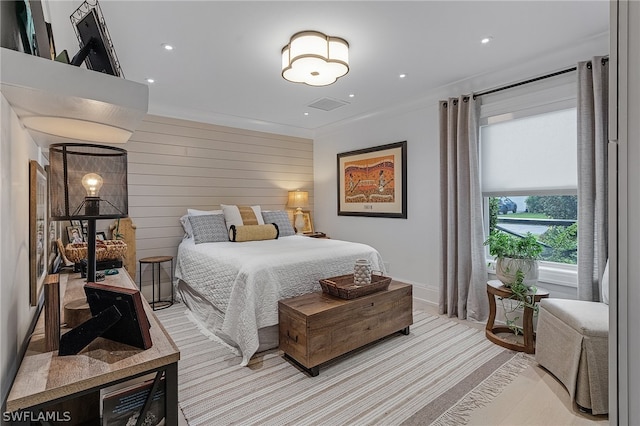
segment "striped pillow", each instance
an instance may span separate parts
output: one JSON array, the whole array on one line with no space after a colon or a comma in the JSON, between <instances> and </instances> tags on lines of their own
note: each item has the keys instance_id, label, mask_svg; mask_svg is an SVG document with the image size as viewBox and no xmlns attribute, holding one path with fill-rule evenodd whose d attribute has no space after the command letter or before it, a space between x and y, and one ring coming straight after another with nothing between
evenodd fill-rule
<instances>
[{"instance_id":1,"label":"striped pillow","mask_svg":"<svg viewBox=\"0 0 640 426\"><path fill-rule=\"evenodd\" d=\"M229 230L232 225L240 226L247 225L263 225L264 221L262 217L260 205L250 206L246 206L228 205L220 204L224 215L227 228Z\"/></svg>"}]
</instances>

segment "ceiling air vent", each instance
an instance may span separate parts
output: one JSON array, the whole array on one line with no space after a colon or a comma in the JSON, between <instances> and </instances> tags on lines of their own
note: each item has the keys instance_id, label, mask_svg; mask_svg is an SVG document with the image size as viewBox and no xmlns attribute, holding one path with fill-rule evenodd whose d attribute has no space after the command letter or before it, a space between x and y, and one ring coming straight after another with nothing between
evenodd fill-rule
<instances>
[{"instance_id":1,"label":"ceiling air vent","mask_svg":"<svg viewBox=\"0 0 640 426\"><path fill-rule=\"evenodd\" d=\"M348 104L347 102L341 101L336 99L328 98L322 98L315 101L308 105L308 107L314 108L326 111L330 111L338 108Z\"/></svg>"}]
</instances>

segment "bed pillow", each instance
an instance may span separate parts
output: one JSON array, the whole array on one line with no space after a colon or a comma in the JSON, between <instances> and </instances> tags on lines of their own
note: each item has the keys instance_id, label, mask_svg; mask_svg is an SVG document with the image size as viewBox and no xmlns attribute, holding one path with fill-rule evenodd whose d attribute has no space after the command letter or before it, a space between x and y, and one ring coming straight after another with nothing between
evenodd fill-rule
<instances>
[{"instance_id":1,"label":"bed pillow","mask_svg":"<svg viewBox=\"0 0 640 426\"><path fill-rule=\"evenodd\" d=\"M279 233L277 224L263 224L261 225L239 225L241 226L232 225L229 230L229 240L236 242L257 241L262 240L277 239Z\"/></svg>"},{"instance_id":2,"label":"bed pillow","mask_svg":"<svg viewBox=\"0 0 640 426\"><path fill-rule=\"evenodd\" d=\"M295 231L291 223L287 212L283 210L279 211L263 211L262 214L265 223L272 223L276 224L279 230L279 237L282 237L295 235Z\"/></svg>"},{"instance_id":3,"label":"bed pillow","mask_svg":"<svg viewBox=\"0 0 640 426\"><path fill-rule=\"evenodd\" d=\"M195 244L215 242L224 242L229 240L225 223L224 215L220 214L213 215L205 215L187 216L192 227Z\"/></svg>"},{"instance_id":4,"label":"bed pillow","mask_svg":"<svg viewBox=\"0 0 640 426\"><path fill-rule=\"evenodd\" d=\"M227 229L230 229L232 225L240 226L247 225L261 225L265 223L261 214L261 209L259 205L251 206L247 206L227 205L221 204L221 207L224 214Z\"/></svg>"},{"instance_id":5,"label":"bed pillow","mask_svg":"<svg viewBox=\"0 0 640 426\"><path fill-rule=\"evenodd\" d=\"M190 222L188 218L189 216L206 215L219 214L223 214L223 210L217 210L207 211L192 209L187 209L187 214L182 216L180 219L180 222L185 232L186 237L191 238L193 237L193 231Z\"/></svg>"},{"instance_id":6,"label":"bed pillow","mask_svg":"<svg viewBox=\"0 0 640 426\"><path fill-rule=\"evenodd\" d=\"M187 215L192 216L204 215L208 215L223 214L223 210L214 210L208 211L193 209L187 209Z\"/></svg>"}]
</instances>

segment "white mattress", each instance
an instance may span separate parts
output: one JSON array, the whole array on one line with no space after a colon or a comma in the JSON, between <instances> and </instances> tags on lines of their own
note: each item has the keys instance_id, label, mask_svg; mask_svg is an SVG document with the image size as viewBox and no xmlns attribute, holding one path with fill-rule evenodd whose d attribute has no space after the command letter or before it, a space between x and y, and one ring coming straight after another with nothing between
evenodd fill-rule
<instances>
[{"instance_id":1,"label":"white mattress","mask_svg":"<svg viewBox=\"0 0 640 426\"><path fill-rule=\"evenodd\" d=\"M273 240L246 242L224 242L195 244L193 239L185 239L179 246L176 268L176 278L183 281L177 288L177 293L192 301L194 293L200 299L195 316L205 323L215 324L212 332L239 349L243 357L242 365L247 365L249 360L260 347L258 330L278 323L278 300L320 290L319 279L352 273L356 259L366 259L370 261L373 269L385 273L381 256L375 249L367 245L330 239L319 239L300 236L290 236ZM211 312L206 312L202 306L211 306Z\"/></svg>"}]
</instances>

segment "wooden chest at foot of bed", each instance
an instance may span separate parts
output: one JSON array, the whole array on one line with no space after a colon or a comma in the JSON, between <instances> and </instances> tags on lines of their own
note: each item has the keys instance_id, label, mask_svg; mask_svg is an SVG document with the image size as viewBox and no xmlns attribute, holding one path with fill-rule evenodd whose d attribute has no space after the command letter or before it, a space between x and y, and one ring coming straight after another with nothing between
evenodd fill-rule
<instances>
[{"instance_id":1,"label":"wooden chest at foot of bed","mask_svg":"<svg viewBox=\"0 0 640 426\"><path fill-rule=\"evenodd\" d=\"M284 352L286 357L305 369L310 375L315 376L319 373L319 365L325 362L396 332L409 333L409 326L413 323L412 310L412 286L408 284L392 281L387 290L350 300L342 299L321 292L308 294L279 301L279 348Z\"/></svg>"}]
</instances>

